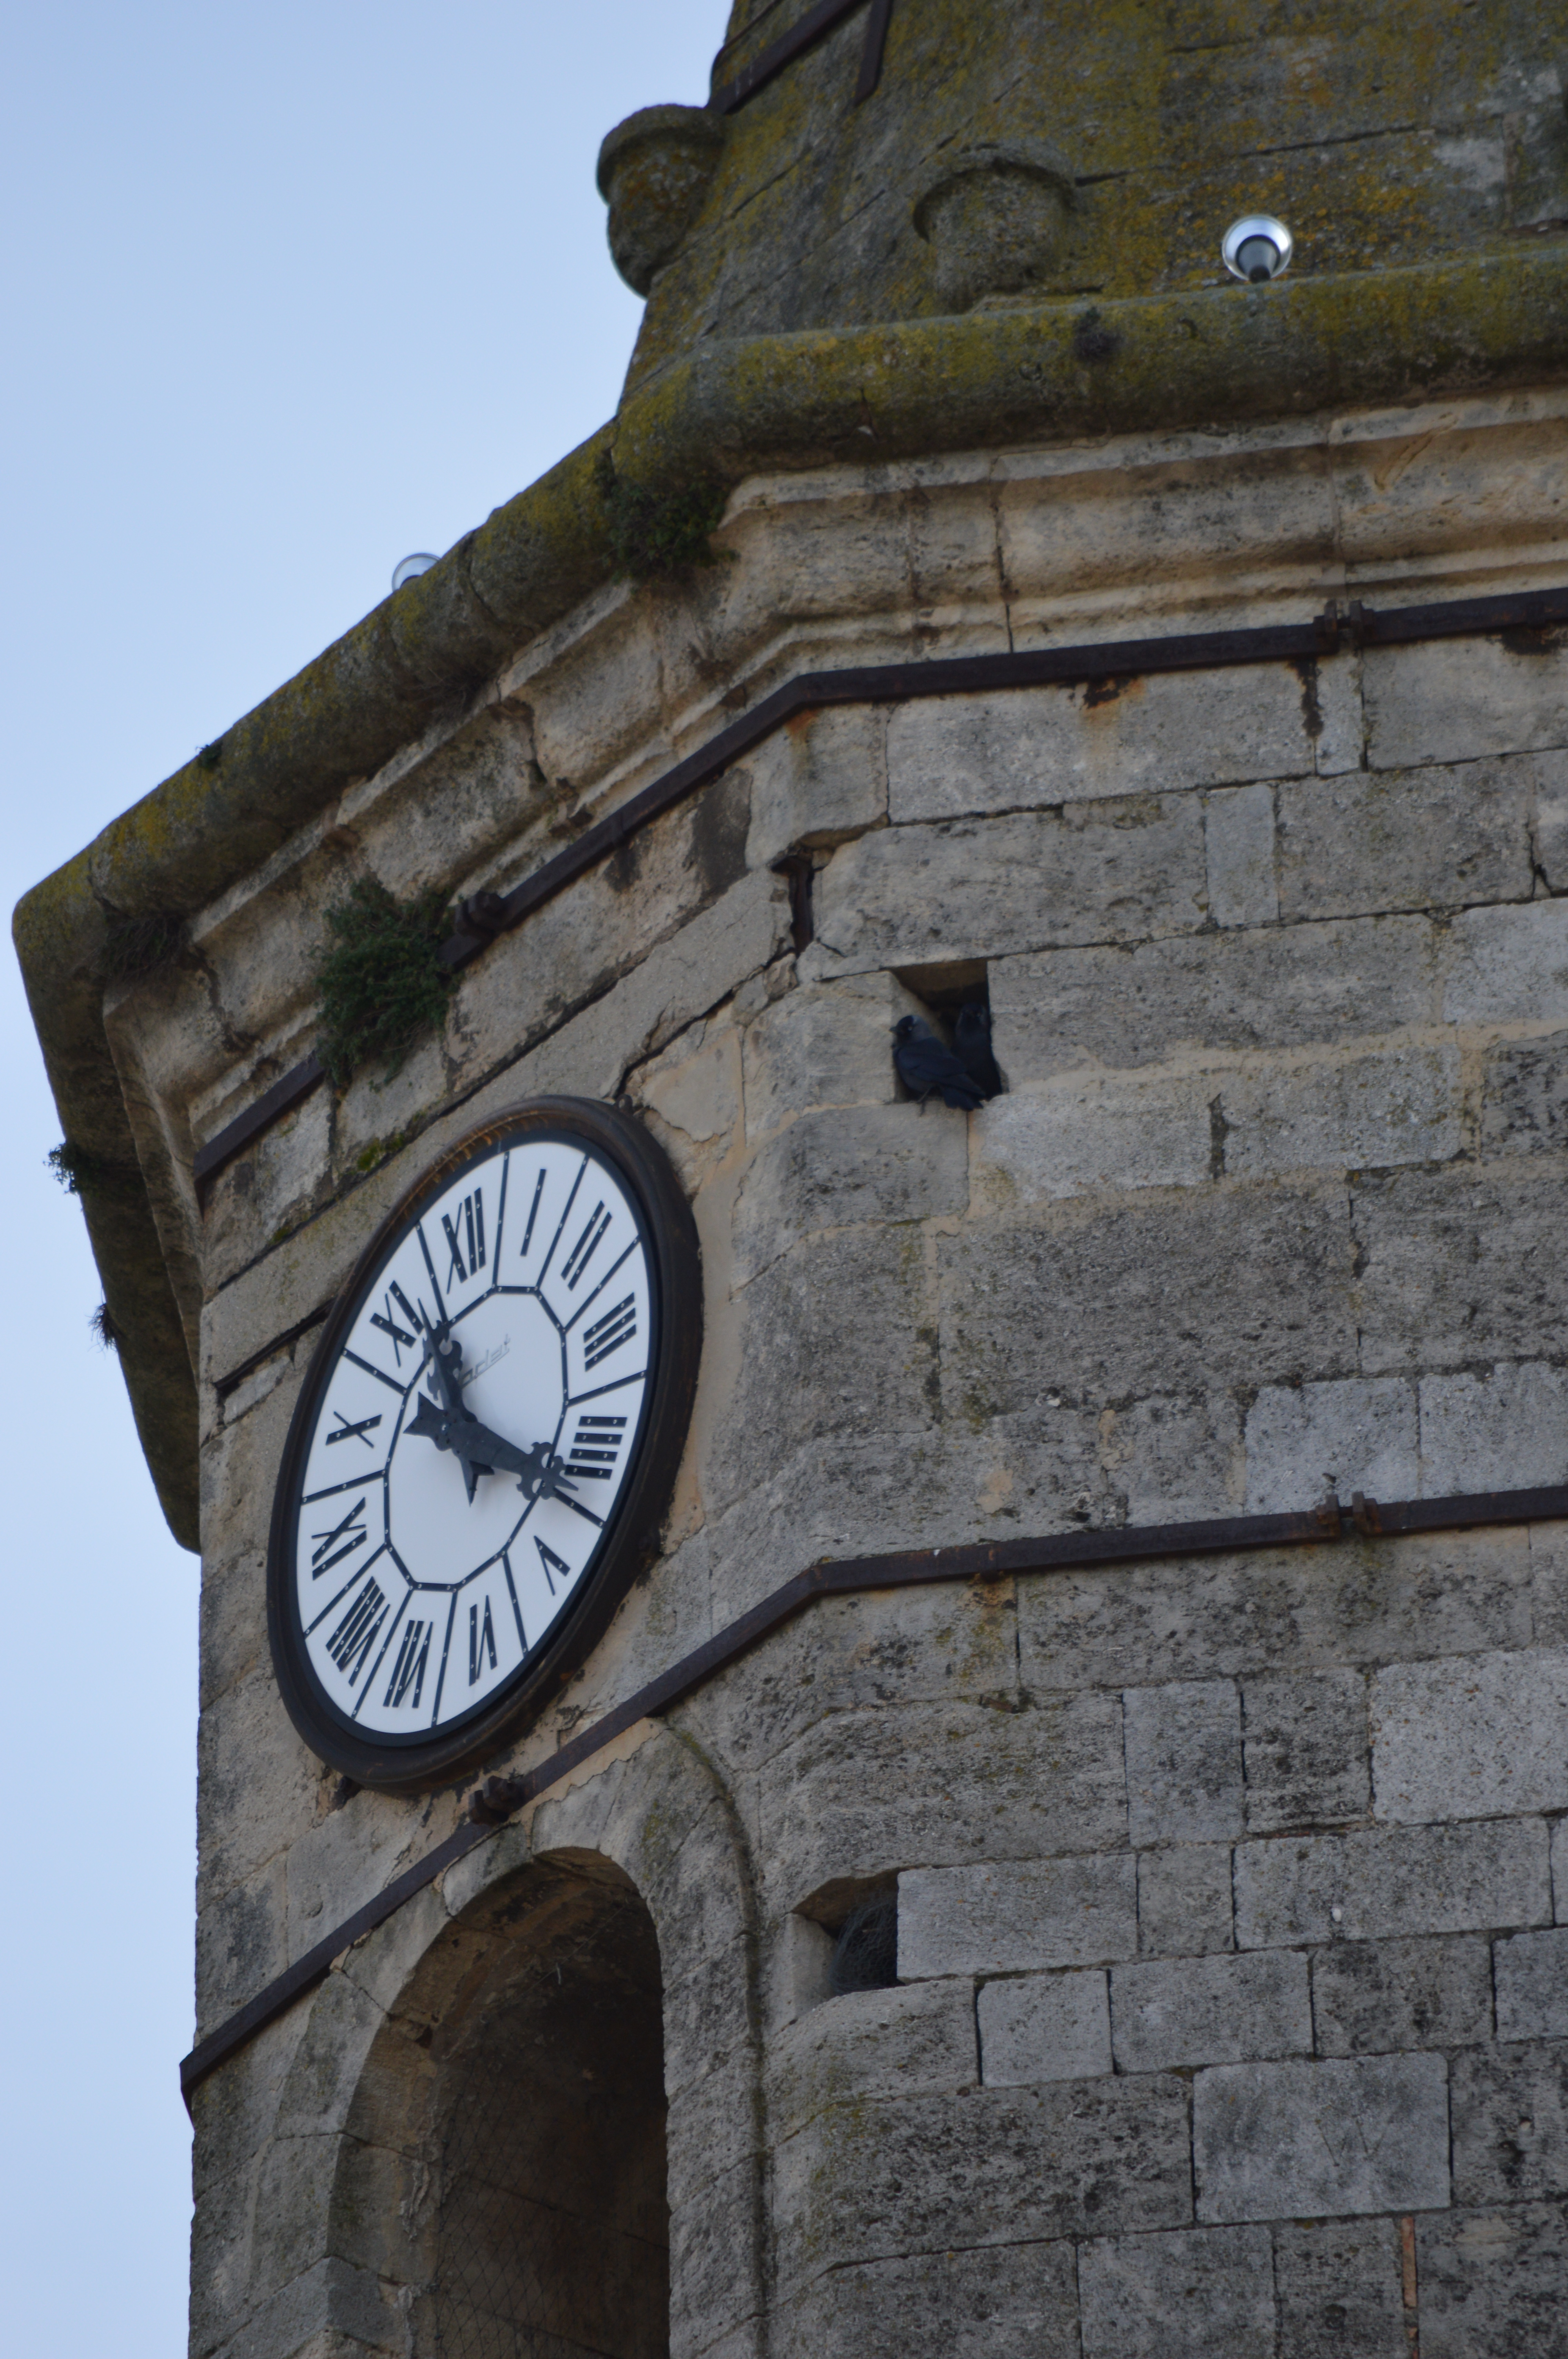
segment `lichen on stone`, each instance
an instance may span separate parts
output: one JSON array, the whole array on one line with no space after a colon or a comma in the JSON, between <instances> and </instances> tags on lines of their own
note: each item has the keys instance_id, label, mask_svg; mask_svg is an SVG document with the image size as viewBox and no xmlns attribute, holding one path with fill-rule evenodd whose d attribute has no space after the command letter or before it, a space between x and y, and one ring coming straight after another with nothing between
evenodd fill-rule
<instances>
[{"instance_id":1,"label":"lichen on stone","mask_svg":"<svg viewBox=\"0 0 1568 2359\"><path fill-rule=\"evenodd\" d=\"M596 484L609 513L611 542L618 571L636 581L668 579L719 561L709 538L722 519L728 497L727 486L711 474L697 473L670 491L660 493L619 475L608 449L596 461Z\"/></svg>"}]
</instances>

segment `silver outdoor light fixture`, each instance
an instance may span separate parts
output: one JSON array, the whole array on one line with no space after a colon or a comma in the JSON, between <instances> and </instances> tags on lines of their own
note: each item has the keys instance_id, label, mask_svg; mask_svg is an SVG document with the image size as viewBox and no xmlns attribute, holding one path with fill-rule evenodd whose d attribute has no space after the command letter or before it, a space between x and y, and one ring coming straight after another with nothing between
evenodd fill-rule
<instances>
[{"instance_id":1,"label":"silver outdoor light fixture","mask_svg":"<svg viewBox=\"0 0 1568 2359\"><path fill-rule=\"evenodd\" d=\"M395 567L392 579L392 588L395 592L411 580L432 569L438 560L435 555L428 553L416 553L406 557Z\"/></svg>"},{"instance_id":2,"label":"silver outdoor light fixture","mask_svg":"<svg viewBox=\"0 0 1568 2359\"><path fill-rule=\"evenodd\" d=\"M1226 233L1221 254L1227 270L1237 278L1255 284L1264 283L1283 274L1290 265L1293 249L1292 232L1281 222L1271 216L1246 216L1235 222Z\"/></svg>"}]
</instances>

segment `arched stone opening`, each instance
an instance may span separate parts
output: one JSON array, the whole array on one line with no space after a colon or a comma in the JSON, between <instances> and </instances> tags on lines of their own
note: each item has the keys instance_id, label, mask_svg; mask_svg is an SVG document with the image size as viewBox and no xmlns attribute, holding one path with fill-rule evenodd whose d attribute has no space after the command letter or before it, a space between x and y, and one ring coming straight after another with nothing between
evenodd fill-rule
<instances>
[{"instance_id":1,"label":"arched stone opening","mask_svg":"<svg viewBox=\"0 0 1568 2359\"><path fill-rule=\"evenodd\" d=\"M660 1956L652 1917L628 1877L600 1859L590 1872L541 1865L524 1878L495 1931L506 1933L473 1968L432 2034L434 2081L427 2154L434 2201L433 2277L423 2346L435 2359L666 2359L669 2352L669 2229Z\"/></svg>"}]
</instances>

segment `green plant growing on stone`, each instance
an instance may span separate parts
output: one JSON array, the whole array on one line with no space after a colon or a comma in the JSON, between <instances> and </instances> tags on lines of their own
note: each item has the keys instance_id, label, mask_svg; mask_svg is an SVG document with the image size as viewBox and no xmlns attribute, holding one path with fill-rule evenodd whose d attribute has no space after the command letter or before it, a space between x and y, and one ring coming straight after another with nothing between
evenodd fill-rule
<instances>
[{"instance_id":1,"label":"green plant growing on stone","mask_svg":"<svg viewBox=\"0 0 1568 2359\"><path fill-rule=\"evenodd\" d=\"M409 1049L421 1031L442 1023L454 976L440 963L439 948L453 928L449 897L435 886L402 901L375 878L361 877L326 918L332 943L317 973L321 1019L316 1051L335 1086L341 1089L365 1063L385 1062L388 1081L400 1070Z\"/></svg>"},{"instance_id":2,"label":"green plant growing on stone","mask_svg":"<svg viewBox=\"0 0 1568 2359\"><path fill-rule=\"evenodd\" d=\"M135 1190L135 1175L119 1163L78 1142L68 1139L49 1150L44 1161L68 1194L103 1199L123 1198Z\"/></svg>"},{"instance_id":3,"label":"green plant growing on stone","mask_svg":"<svg viewBox=\"0 0 1568 2359\"><path fill-rule=\"evenodd\" d=\"M90 1328L101 1349L118 1351L123 1336L106 1301L100 1304L90 1319Z\"/></svg>"},{"instance_id":4,"label":"green plant growing on stone","mask_svg":"<svg viewBox=\"0 0 1568 2359\"><path fill-rule=\"evenodd\" d=\"M681 576L695 568L718 563L721 553L712 549L709 538L721 520L729 494L713 477L699 476L675 491L662 495L619 476L609 451L600 453L595 467L596 483L609 513L611 540L619 572L639 582Z\"/></svg>"}]
</instances>

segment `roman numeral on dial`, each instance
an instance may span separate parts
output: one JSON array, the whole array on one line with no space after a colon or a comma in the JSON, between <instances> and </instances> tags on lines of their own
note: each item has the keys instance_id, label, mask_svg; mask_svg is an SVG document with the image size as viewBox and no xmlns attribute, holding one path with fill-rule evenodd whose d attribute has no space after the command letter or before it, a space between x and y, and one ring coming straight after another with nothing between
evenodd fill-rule
<instances>
[{"instance_id":1,"label":"roman numeral on dial","mask_svg":"<svg viewBox=\"0 0 1568 2359\"><path fill-rule=\"evenodd\" d=\"M635 1297L630 1293L583 1331L584 1365L586 1370L591 1370L636 1334Z\"/></svg>"},{"instance_id":2,"label":"roman numeral on dial","mask_svg":"<svg viewBox=\"0 0 1568 2359\"><path fill-rule=\"evenodd\" d=\"M384 1624L389 1603L373 1576L358 1592L326 1643L328 1654L352 1684L356 1683Z\"/></svg>"},{"instance_id":3,"label":"roman numeral on dial","mask_svg":"<svg viewBox=\"0 0 1568 2359\"><path fill-rule=\"evenodd\" d=\"M466 1197L455 1215L441 1214L441 1225L449 1257L444 1284L449 1286L454 1276L460 1281L466 1281L486 1265L486 1247L482 1190L478 1187Z\"/></svg>"},{"instance_id":4,"label":"roman numeral on dial","mask_svg":"<svg viewBox=\"0 0 1568 2359\"><path fill-rule=\"evenodd\" d=\"M400 1708L407 1701L413 1710L419 1706L434 1627L434 1622L410 1618L405 1626L384 1701L384 1708Z\"/></svg>"},{"instance_id":5,"label":"roman numeral on dial","mask_svg":"<svg viewBox=\"0 0 1568 2359\"><path fill-rule=\"evenodd\" d=\"M585 1414L579 1416L568 1462L568 1473L586 1480L611 1480L629 1420L623 1416L592 1415Z\"/></svg>"},{"instance_id":6,"label":"roman numeral on dial","mask_svg":"<svg viewBox=\"0 0 1568 2359\"><path fill-rule=\"evenodd\" d=\"M490 1597L487 1593L483 1601L482 1614L478 1602L470 1603L469 1613L469 1682L470 1686L477 1683L485 1667L485 1658L488 1654L488 1667L492 1671L497 1668L498 1658Z\"/></svg>"},{"instance_id":7,"label":"roman numeral on dial","mask_svg":"<svg viewBox=\"0 0 1568 2359\"><path fill-rule=\"evenodd\" d=\"M401 1368L403 1349L418 1350L416 1339L428 1322L422 1310L411 1303L401 1286L395 1282L384 1298L383 1312L372 1314L371 1324L392 1339L395 1354L395 1364Z\"/></svg>"},{"instance_id":8,"label":"roman numeral on dial","mask_svg":"<svg viewBox=\"0 0 1568 2359\"><path fill-rule=\"evenodd\" d=\"M351 1506L340 1523L328 1531L313 1533L312 1578L319 1578L344 1560L364 1544L368 1536L363 1522L367 1497L365 1494Z\"/></svg>"},{"instance_id":9,"label":"roman numeral on dial","mask_svg":"<svg viewBox=\"0 0 1568 2359\"><path fill-rule=\"evenodd\" d=\"M569 1291L575 1290L611 1223L611 1215L601 1200L594 1207L561 1267L561 1275Z\"/></svg>"},{"instance_id":10,"label":"roman numeral on dial","mask_svg":"<svg viewBox=\"0 0 1568 2359\"><path fill-rule=\"evenodd\" d=\"M568 1583L571 1578L571 1569L568 1563L535 1534L535 1538L551 1595L556 1594L556 1586L553 1575L557 1572Z\"/></svg>"}]
</instances>

